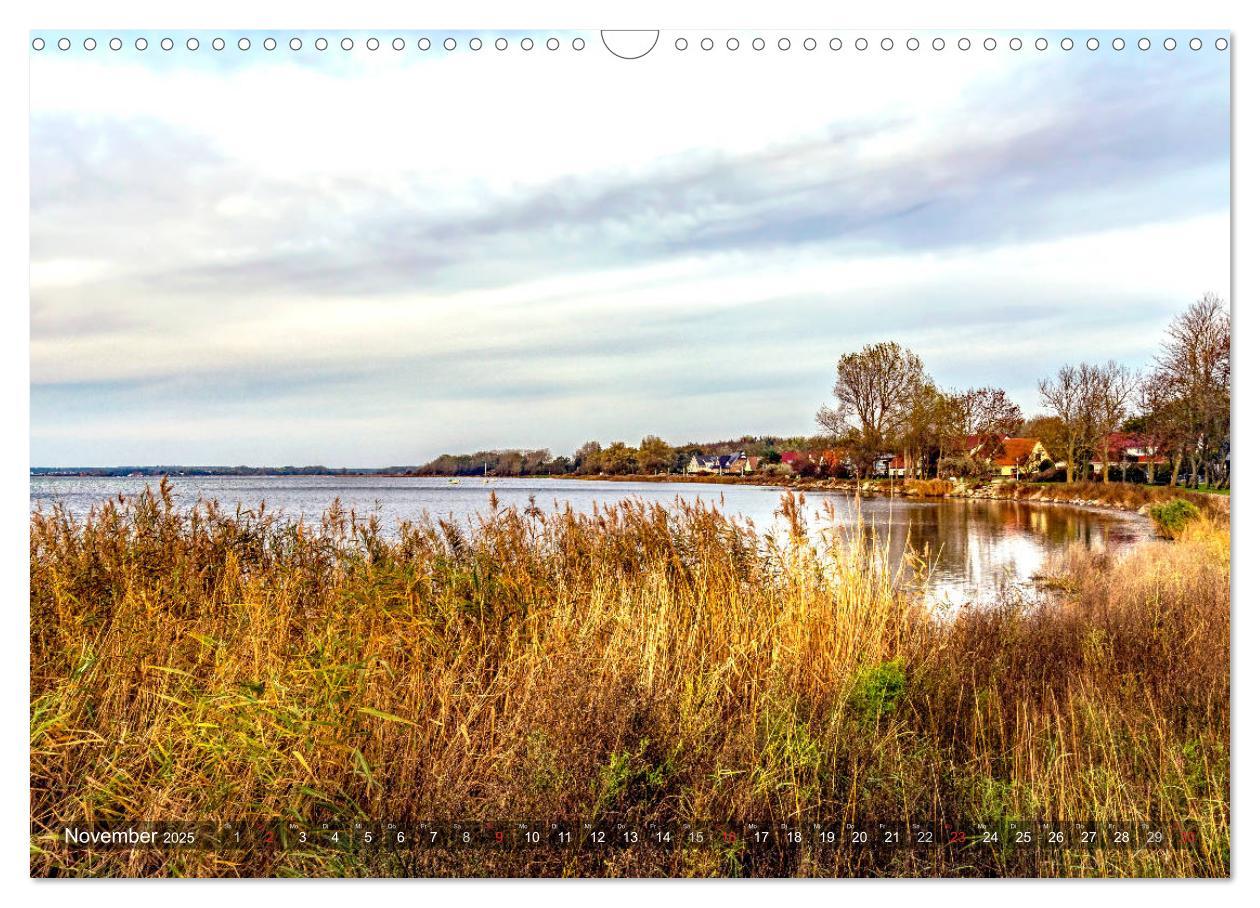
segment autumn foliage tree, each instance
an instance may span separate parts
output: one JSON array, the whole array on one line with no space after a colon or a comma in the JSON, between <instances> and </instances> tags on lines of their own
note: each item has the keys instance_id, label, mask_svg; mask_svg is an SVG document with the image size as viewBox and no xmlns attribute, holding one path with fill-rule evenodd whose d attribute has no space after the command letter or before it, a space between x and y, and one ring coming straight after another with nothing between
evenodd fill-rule
<instances>
[{"instance_id":1,"label":"autumn foliage tree","mask_svg":"<svg viewBox=\"0 0 1260 908\"><path fill-rule=\"evenodd\" d=\"M648 435L643 438L638 449L637 458L639 468L646 473L656 473L669 469L674 459L674 448L658 436Z\"/></svg>"},{"instance_id":2,"label":"autumn foliage tree","mask_svg":"<svg viewBox=\"0 0 1260 908\"><path fill-rule=\"evenodd\" d=\"M602 445L597 441L593 440L585 443L578 448L574 455L573 462L575 471L580 474L594 474L602 471Z\"/></svg>"}]
</instances>

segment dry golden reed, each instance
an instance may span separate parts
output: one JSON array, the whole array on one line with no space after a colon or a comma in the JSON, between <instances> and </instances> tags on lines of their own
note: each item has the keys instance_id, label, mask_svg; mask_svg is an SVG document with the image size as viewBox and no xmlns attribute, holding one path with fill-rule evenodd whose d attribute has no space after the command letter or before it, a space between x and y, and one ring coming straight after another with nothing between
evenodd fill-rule
<instances>
[{"instance_id":1,"label":"dry golden reed","mask_svg":"<svg viewBox=\"0 0 1260 908\"><path fill-rule=\"evenodd\" d=\"M1047 604L1010 601L943 619L897 588L886 555L867 533L838 536L820 547L792 532L769 538L709 507L681 502L671 509L632 501L589 511L491 508L473 527L433 519L391 531L333 505L315 527L266 512L226 512L210 501L179 509L165 487L76 519L61 510L31 516L31 873L38 875L1160 875L1229 874L1229 529L1204 522L1171 542L1151 542L1119 560L1075 550L1047 569L1059 593ZM395 854L307 849L237 853L69 851L58 836L63 823L119 820L598 819L643 823L709 819L999 822L1004 818L1193 820L1203 829L1198 847L1165 851L845 850L751 853L730 849ZM804 502L786 496L787 525L802 526Z\"/></svg>"}]
</instances>

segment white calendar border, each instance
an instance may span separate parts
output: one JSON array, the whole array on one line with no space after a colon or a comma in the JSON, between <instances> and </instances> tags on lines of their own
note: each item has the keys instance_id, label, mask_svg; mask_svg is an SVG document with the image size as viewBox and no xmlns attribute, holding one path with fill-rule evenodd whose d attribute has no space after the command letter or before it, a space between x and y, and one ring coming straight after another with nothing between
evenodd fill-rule
<instances>
[{"instance_id":1,"label":"white calendar border","mask_svg":"<svg viewBox=\"0 0 1260 908\"><path fill-rule=\"evenodd\" d=\"M0 524L6 556L0 563L0 588L20 627L5 632L4 856L6 881L27 877L29 765L24 732L28 714L26 534L29 460L28 163L27 53L30 29L37 28L354 28L685 28L703 26L778 28L822 26L871 29L954 28L1040 30L1150 28L1151 32L1176 28L1234 29L1234 162L1260 160L1254 91L1257 68L1247 46L1260 44L1254 2L1176 2L1153 0L1125 7L1088 0L1065 0L1037 5L988 0L947 4L925 0L844 5L820 0L779 0L773 3L648 0L614 6L576 0L488 0L421 4L392 0L352 3L311 0L262 4L240 0L193 3L66 1L0 12L6 140L3 144L3 295L0 362L4 371L3 420L7 430L0 463ZM1243 707L1257 699L1254 662L1257 584L1255 558L1234 560L1235 602L1231 636L1234 648L1233 805L1234 829L1233 882L1145 882L787 881L649 882L445 881L299 882L113 882L97 885L27 880L22 899L59 904L131 905L136 899L178 898L183 906L219 905L224 900L291 900L312 905L399 905L436 899L517 906L565 904L640 905L646 902L760 905L786 898L823 901L865 899L894 904L1017 899L1030 905L1135 900L1151 906L1204 899L1242 901L1260 874L1247 841L1255 837L1256 732ZM1239 300L1239 285L1252 273L1238 251L1257 249L1255 212L1260 205L1250 170L1234 171L1234 279L1229 300ZM1248 311L1234 302L1236 399L1248 406L1257 383L1256 331ZM1249 476L1242 470L1233 490L1235 551L1256 551ZM1233 445L1245 454L1256 449L1256 420L1235 422Z\"/></svg>"}]
</instances>

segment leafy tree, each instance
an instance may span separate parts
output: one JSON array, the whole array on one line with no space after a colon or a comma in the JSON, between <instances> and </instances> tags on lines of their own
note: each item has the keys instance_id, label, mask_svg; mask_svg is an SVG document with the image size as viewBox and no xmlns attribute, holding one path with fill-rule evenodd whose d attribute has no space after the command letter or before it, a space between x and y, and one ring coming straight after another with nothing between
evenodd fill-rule
<instances>
[{"instance_id":1,"label":"leafy tree","mask_svg":"<svg viewBox=\"0 0 1260 908\"><path fill-rule=\"evenodd\" d=\"M588 441L578 448L573 458L574 468L577 473L587 475L599 473L602 469L602 447L598 441Z\"/></svg>"},{"instance_id":2,"label":"leafy tree","mask_svg":"<svg viewBox=\"0 0 1260 908\"><path fill-rule=\"evenodd\" d=\"M940 454L943 437L947 432L951 414L948 396L939 391L931 380L926 378L911 392L909 402L903 415L900 430L900 440L908 476L922 476L934 458L939 465Z\"/></svg>"},{"instance_id":3,"label":"leafy tree","mask_svg":"<svg viewBox=\"0 0 1260 908\"><path fill-rule=\"evenodd\" d=\"M704 453L700 445L693 443L689 443L675 448L670 471L680 473L685 472L688 464L693 456L697 456Z\"/></svg>"},{"instance_id":4,"label":"leafy tree","mask_svg":"<svg viewBox=\"0 0 1260 908\"><path fill-rule=\"evenodd\" d=\"M541 470L544 475L553 475L557 476L566 474L573 471L573 464L571 459L565 456L561 455L542 465Z\"/></svg>"},{"instance_id":5,"label":"leafy tree","mask_svg":"<svg viewBox=\"0 0 1260 908\"><path fill-rule=\"evenodd\" d=\"M601 461L603 472L616 475L622 475L636 472L638 466L636 458L636 451L621 441L614 441L601 453Z\"/></svg>"},{"instance_id":6,"label":"leafy tree","mask_svg":"<svg viewBox=\"0 0 1260 908\"><path fill-rule=\"evenodd\" d=\"M1062 458L1066 461L1066 427L1062 419L1057 416L1043 415L1037 415L1026 421L1019 430L1020 435L1040 440L1043 446L1052 459Z\"/></svg>"},{"instance_id":7,"label":"leafy tree","mask_svg":"<svg viewBox=\"0 0 1260 908\"><path fill-rule=\"evenodd\" d=\"M660 437L653 435L643 437L638 450L638 467L646 473L655 473L667 470L672 466L674 458L674 449Z\"/></svg>"},{"instance_id":8,"label":"leafy tree","mask_svg":"<svg viewBox=\"0 0 1260 908\"><path fill-rule=\"evenodd\" d=\"M416 471L423 475L436 475L459 476L490 475L502 477L536 474L543 471L543 465L551 461L551 452L545 449L530 450L506 450L484 451L457 455L445 454L422 466Z\"/></svg>"}]
</instances>

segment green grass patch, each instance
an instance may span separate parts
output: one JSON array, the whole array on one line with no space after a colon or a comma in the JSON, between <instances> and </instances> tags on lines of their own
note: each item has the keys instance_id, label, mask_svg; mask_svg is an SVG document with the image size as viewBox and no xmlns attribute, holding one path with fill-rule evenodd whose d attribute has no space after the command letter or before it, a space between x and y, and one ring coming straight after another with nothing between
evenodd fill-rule
<instances>
[{"instance_id":1,"label":"green grass patch","mask_svg":"<svg viewBox=\"0 0 1260 908\"><path fill-rule=\"evenodd\" d=\"M1173 499L1163 503L1152 505L1148 512L1156 527L1163 535L1174 536L1184 531L1187 526L1200 518L1201 513L1199 508L1193 504L1183 499Z\"/></svg>"}]
</instances>

